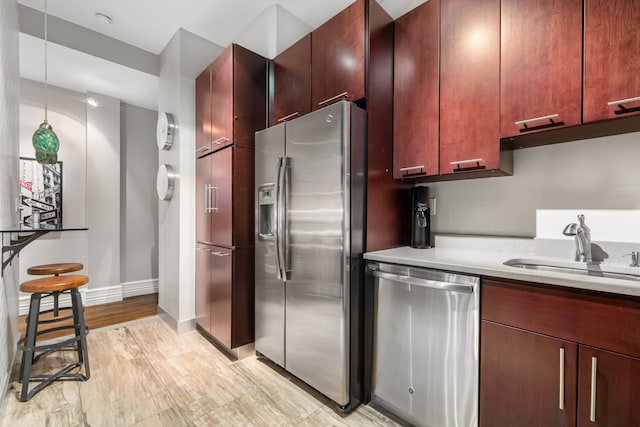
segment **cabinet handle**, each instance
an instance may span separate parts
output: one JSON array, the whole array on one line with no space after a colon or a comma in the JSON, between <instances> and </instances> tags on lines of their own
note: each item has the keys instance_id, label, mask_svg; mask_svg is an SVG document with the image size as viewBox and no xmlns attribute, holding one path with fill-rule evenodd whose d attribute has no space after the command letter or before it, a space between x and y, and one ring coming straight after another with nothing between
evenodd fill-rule
<instances>
[{"instance_id":1,"label":"cabinet handle","mask_svg":"<svg viewBox=\"0 0 640 427\"><path fill-rule=\"evenodd\" d=\"M514 122L515 125L523 125L523 128L519 129L520 133L526 132L560 126L564 125L564 121L553 121L559 117L559 114L553 114L551 115L544 116L523 120ZM528 124L544 120L549 120L549 123L542 124L535 126L529 127Z\"/></svg>"},{"instance_id":2,"label":"cabinet handle","mask_svg":"<svg viewBox=\"0 0 640 427\"><path fill-rule=\"evenodd\" d=\"M218 186L216 185L212 185L211 184L210 189L215 190L215 199L214 198L210 196L210 202L211 206L210 210L216 212L218 211ZM215 200L214 201L215 202L211 203L211 199Z\"/></svg>"},{"instance_id":3,"label":"cabinet handle","mask_svg":"<svg viewBox=\"0 0 640 427\"><path fill-rule=\"evenodd\" d=\"M321 106L337 99L342 98L348 98L348 92L345 91L345 92L339 94L324 100L318 103L319 106Z\"/></svg>"},{"instance_id":4,"label":"cabinet handle","mask_svg":"<svg viewBox=\"0 0 640 427\"><path fill-rule=\"evenodd\" d=\"M204 187L204 209L205 213L208 213L209 211L209 186L205 184Z\"/></svg>"},{"instance_id":5,"label":"cabinet handle","mask_svg":"<svg viewBox=\"0 0 640 427\"><path fill-rule=\"evenodd\" d=\"M408 167L400 168L399 170L400 172L404 172L419 169L424 169L425 166L424 165L421 165L417 166Z\"/></svg>"},{"instance_id":6,"label":"cabinet handle","mask_svg":"<svg viewBox=\"0 0 640 427\"><path fill-rule=\"evenodd\" d=\"M483 158L477 158L479 159L474 159L455 161L450 162L450 166L456 166L452 172L458 172L476 170L481 170L486 168L486 166L481 166L480 164L483 160ZM476 163L476 166L461 167L462 164L466 164L468 163Z\"/></svg>"},{"instance_id":7,"label":"cabinet handle","mask_svg":"<svg viewBox=\"0 0 640 427\"><path fill-rule=\"evenodd\" d=\"M213 251L210 253L215 256L224 257L230 256L230 253L225 252Z\"/></svg>"},{"instance_id":8,"label":"cabinet handle","mask_svg":"<svg viewBox=\"0 0 640 427\"><path fill-rule=\"evenodd\" d=\"M565 398L564 393L565 384L564 383L565 374L564 372L565 364L564 359L565 361L565 349L560 347L559 358L559 410L565 410L564 402Z\"/></svg>"},{"instance_id":9,"label":"cabinet handle","mask_svg":"<svg viewBox=\"0 0 640 427\"><path fill-rule=\"evenodd\" d=\"M300 116L300 113L296 111L296 112L293 113L289 115L283 117L277 120L278 123L281 123L287 120L295 117Z\"/></svg>"},{"instance_id":10,"label":"cabinet handle","mask_svg":"<svg viewBox=\"0 0 640 427\"><path fill-rule=\"evenodd\" d=\"M230 140L230 139L225 137L221 137L217 139L213 141L212 140L212 144L219 145L223 145L221 144Z\"/></svg>"},{"instance_id":11,"label":"cabinet handle","mask_svg":"<svg viewBox=\"0 0 640 427\"><path fill-rule=\"evenodd\" d=\"M197 154L198 153L204 152L209 150L209 147L205 145L206 146L202 146L195 150Z\"/></svg>"},{"instance_id":12,"label":"cabinet handle","mask_svg":"<svg viewBox=\"0 0 640 427\"><path fill-rule=\"evenodd\" d=\"M560 117L559 116L558 114L553 114L551 115L543 116L524 120L513 122L517 125L525 125L529 123L545 120L550 120L556 118Z\"/></svg>"},{"instance_id":13,"label":"cabinet handle","mask_svg":"<svg viewBox=\"0 0 640 427\"><path fill-rule=\"evenodd\" d=\"M591 373L591 384L590 407L590 421L595 423L596 419L595 409L596 403L596 387L597 365L597 358L592 356Z\"/></svg>"},{"instance_id":14,"label":"cabinet handle","mask_svg":"<svg viewBox=\"0 0 640 427\"><path fill-rule=\"evenodd\" d=\"M621 100L608 102L608 106L617 105L619 109L614 111L614 114L619 115L627 113L635 112L640 111L640 106L628 108L623 105L625 103L630 103L640 101L640 97L632 97L634 98L623 99Z\"/></svg>"},{"instance_id":15,"label":"cabinet handle","mask_svg":"<svg viewBox=\"0 0 640 427\"><path fill-rule=\"evenodd\" d=\"M209 252L209 249L205 248L196 248L196 251L201 252Z\"/></svg>"},{"instance_id":16,"label":"cabinet handle","mask_svg":"<svg viewBox=\"0 0 640 427\"><path fill-rule=\"evenodd\" d=\"M608 106L616 105L618 104L629 103L633 102L640 101L640 96L638 97L634 97L626 99L622 99L622 100L608 102Z\"/></svg>"}]
</instances>

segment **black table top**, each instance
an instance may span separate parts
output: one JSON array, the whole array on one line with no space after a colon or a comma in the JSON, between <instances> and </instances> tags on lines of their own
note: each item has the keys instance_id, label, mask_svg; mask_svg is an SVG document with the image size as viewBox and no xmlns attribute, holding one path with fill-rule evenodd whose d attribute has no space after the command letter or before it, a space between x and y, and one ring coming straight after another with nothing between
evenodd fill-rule
<instances>
[{"instance_id":1,"label":"black table top","mask_svg":"<svg viewBox=\"0 0 640 427\"><path fill-rule=\"evenodd\" d=\"M84 231L88 230L88 227L80 225L80 226L75 225L61 224L50 224L42 223L37 227L33 227L29 225L21 224L17 224L1 227L0 228L0 233L30 232L41 233L57 231Z\"/></svg>"}]
</instances>

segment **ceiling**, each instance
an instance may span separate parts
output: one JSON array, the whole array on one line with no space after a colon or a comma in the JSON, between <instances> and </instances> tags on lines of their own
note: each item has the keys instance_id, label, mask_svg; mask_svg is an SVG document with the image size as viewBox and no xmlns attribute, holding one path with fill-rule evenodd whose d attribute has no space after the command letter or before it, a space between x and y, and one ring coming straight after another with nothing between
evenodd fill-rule
<instances>
[{"instance_id":1,"label":"ceiling","mask_svg":"<svg viewBox=\"0 0 640 427\"><path fill-rule=\"evenodd\" d=\"M216 44L225 47L235 41L238 36L250 29L251 24L270 6L275 4L285 9L313 30L355 0L141 0L48 0L48 14L158 55L180 27ZM60 47L49 52L49 80L51 84L82 92L95 92L117 97L133 104L155 109L155 101L150 102L156 95L139 98L138 93L142 89L149 90L149 80L145 75L132 79L132 74L140 71L125 70L126 67L108 65L95 75L101 67L95 57L66 48ZM35 40L31 40L23 34L21 38L21 76L42 82L42 71L37 68L43 51ZM394 19L424 2L426 0L377 0ZM120 92L131 95L122 97L108 81L110 75L113 82L136 82L145 81L145 85L128 83L131 89L121 88ZM44 10L44 0L19 0L20 4L40 11ZM112 17L112 24L105 24L94 15L99 12ZM65 66L56 73L56 61Z\"/></svg>"}]
</instances>

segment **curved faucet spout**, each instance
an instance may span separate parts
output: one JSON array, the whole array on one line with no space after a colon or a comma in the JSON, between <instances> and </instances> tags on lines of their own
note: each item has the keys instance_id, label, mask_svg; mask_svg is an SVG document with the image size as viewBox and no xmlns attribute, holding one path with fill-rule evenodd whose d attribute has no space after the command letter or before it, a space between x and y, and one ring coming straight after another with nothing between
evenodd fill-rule
<instances>
[{"instance_id":1,"label":"curved faucet spout","mask_svg":"<svg viewBox=\"0 0 640 427\"><path fill-rule=\"evenodd\" d=\"M574 236L576 248L575 253L575 260L583 262L592 262L591 249L591 239L589 227L585 225L584 221L585 221L584 215L580 214L578 217L578 223L569 223L564 229L562 233L567 236Z\"/></svg>"}]
</instances>

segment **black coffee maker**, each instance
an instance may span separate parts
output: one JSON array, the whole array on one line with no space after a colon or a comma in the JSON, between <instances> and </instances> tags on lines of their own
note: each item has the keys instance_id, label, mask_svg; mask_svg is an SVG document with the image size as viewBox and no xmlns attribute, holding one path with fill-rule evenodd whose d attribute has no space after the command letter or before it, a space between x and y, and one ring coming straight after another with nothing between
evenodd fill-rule
<instances>
[{"instance_id":1,"label":"black coffee maker","mask_svg":"<svg viewBox=\"0 0 640 427\"><path fill-rule=\"evenodd\" d=\"M429 206L428 187L414 187L411 191L411 213L412 217L411 222L411 247L416 248L430 248L431 239L430 220L430 211Z\"/></svg>"}]
</instances>

